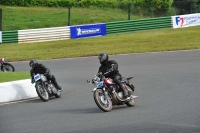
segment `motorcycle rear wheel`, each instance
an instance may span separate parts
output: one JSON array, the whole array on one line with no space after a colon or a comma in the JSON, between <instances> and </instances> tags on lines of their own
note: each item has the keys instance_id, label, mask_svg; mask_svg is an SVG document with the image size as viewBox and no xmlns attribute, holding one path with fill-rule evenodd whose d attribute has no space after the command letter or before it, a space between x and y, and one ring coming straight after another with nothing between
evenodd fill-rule
<instances>
[{"instance_id":1,"label":"motorcycle rear wheel","mask_svg":"<svg viewBox=\"0 0 200 133\"><path fill-rule=\"evenodd\" d=\"M131 107L135 105L136 103L136 98L131 99L130 101L126 102L126 105L129 107ZM130 87L127 85L126 84L126 88L127 88L130 93L131 91L131 96L134 96L134 90Z\"/></svg>"},{"instance_id":2,"label":"motorcycle rear wheel","mask_svg":"<svg viewBox=\"0 0 200 133\"><path fill-rule=\"evenodd\" d=\"M36 87L36 91L41 100L44 100L42 101L47 102L49 99L49 95L47 91L46 92L46 88L45 90L41 84L39 84L34 87Z\"/></svg>"},{"instance_id":3,"label":"motorcycle rear wheel","mask_svg":"<svg viewBox=\"0 0 200 133\"><path fill-rule=\"evenodd\" d=\"M15 70L15 68L9 63L5 63L1 65L1 70L4 72L14 72Z\"/></svg>"},{"instance_id":4,"label":"motorcycle rear wheel","mask_svg":"<svg viewBox=\"0 0 200 133\"><path fill-rule=\"evenodd\" d=\"M60 98L61 96L61 92L56 89L54 85L52 86L55 88L52 88L57 90L54 92L54 96L57 98Z\"/></svg>"},{"instance_id":5,"label":"motorcycle rear wheel","mask_svg":"<svg viewBox=\"0 0 200 133\"><path fill-rule=\"evenodd\" d=\"M112 102L109 96L107 95L105 95L103 94L103 90L102 89L99 89L95 90L93 95L94 97L95 102L100 109L105 112L108 112L112 110Z\"/></svg>"}]
</instances>

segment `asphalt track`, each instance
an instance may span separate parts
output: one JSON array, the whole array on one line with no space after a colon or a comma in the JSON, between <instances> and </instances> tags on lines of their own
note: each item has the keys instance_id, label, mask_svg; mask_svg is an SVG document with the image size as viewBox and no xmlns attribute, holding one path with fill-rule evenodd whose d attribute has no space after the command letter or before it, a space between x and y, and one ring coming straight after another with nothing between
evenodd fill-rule
<instances>
[{"instance_id":1,"label":"asphalt track","mask_svg":"<svg viewBox=\"0 0 200 133\"><path fill-rule=\"evenodd\" d=\"M50 68L52 73L56 76L58 83L65 89L60 99L53 98L47 102L43 102L39 99L32 100L23 102L0 105L0 133L100 133L104 132L113 133L183 133L200 133L200 68L200 50L194 50L192 51L184 51L168 52L119 55L110 56L110 59L116 60L119 64L119 69L123 76L127 77L131 76L135 77L132 81L136 88L135 94L139 96L134 107L120 106L114 107L112 111L107 113L101 111L96 105L93 99L92 92L93 86L86 83L87 79L91 80L98 70L99 64L97 57L92 57L69 59L64 59L44 61L39 61ZM14 62L13 64L17 71L29 71L30 69L27 62Z\"/></svg>"}]
</instances>

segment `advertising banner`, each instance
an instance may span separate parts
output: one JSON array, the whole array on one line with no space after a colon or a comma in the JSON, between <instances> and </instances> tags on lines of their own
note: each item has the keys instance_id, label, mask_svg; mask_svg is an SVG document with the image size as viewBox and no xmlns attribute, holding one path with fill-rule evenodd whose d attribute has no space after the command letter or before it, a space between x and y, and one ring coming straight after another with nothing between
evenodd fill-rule
<instances>
[{"instance_id":1,"label":"advertising banner","mask_svg":"<svg viewBox=\"0 0 200 133\"><path fill-rule=\"evenodd\" d=\"M99 24L94 24L82 25L70 26L70 33L71 39L82 38L93 37L98 36L102 36L106 35L106 25L105 23L101 23Z\"/></svg>"},{"instance_id":2,"label":"advertising banner","mask_svg":"<svg viewBox=\"0 0 200 133\"><path fill-rule=\"evenodd\" d=\"M2 9L0 9L0 43L2 43Z\"/></svg>"},{"instance_id":3,"label":"advertising banner","mask_svg":"<svg viewBox=\"0 0 200 133\"><path fill-rule=\"evenodd\" d=\"M0 31L0 43L2 43L2 31Z\"/></svg>"},{"instance_id":4,"label":"advertising banner","mask_svg":"<svg viewBox=\"0 0 200 133\"><path fill-rule=\"evenodd\" d=\"M173 26L173 28L180 28L184 27L195 26L200 25L200 13L198 13L196 14L181 15L179 16L172 16Z\"/></svg>"}]
</instances>

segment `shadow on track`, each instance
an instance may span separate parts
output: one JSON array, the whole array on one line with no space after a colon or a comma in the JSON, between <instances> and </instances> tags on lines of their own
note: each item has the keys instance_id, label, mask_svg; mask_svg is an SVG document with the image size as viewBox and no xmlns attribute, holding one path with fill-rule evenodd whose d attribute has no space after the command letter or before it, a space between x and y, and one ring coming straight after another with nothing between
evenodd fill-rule
<instances>
[{"instance_id":1,"label":"shadow on track","mask_svg":"<svg viewBox=\"0 0 200 133\"><path fill-rule=\"evenodd\" d=\"M90 114L95 113L93 114L100 113L105 113L103 111L99 110L100 109L93 107L95 108L83 108L85 109L81 108L77 109L72 109L58 110L54 110L53 112L65 113L74 114Z\"/></svg>"}]
</instances>

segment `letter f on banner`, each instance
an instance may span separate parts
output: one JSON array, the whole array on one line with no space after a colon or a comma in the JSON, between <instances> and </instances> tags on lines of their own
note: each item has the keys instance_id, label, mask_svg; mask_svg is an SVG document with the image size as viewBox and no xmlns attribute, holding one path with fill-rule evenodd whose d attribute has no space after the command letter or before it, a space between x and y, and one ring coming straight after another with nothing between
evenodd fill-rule
<instances>
[{"instance_id":1,"label":"letter f on banner","mask_svg":"<svg viewBox=\"0 0 200 133\"><path fill-rule=\"evenodd\" d=\"M183 26L184 22L184 18L178 17L176 17L176 23L178 26L180 22L180 26Z\"/></svg>"}]
</instances>

